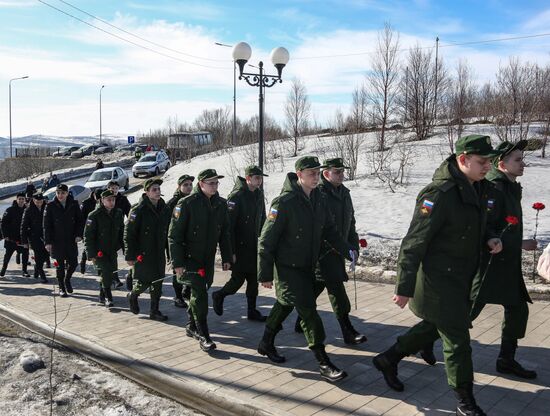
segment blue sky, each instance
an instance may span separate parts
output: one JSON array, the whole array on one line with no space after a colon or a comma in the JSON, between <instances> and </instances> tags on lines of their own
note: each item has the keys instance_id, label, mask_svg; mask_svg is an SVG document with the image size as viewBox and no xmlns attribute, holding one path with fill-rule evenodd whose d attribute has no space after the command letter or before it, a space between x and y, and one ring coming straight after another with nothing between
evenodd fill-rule
<instances>
[{"instance_id":1,"label":"blue sky","mask_svg":"<svg viewBox=\"0 0 550 416\"><path fill-rule=\"evenodd\" d=\"M99 88L103 85L103 132L121 135L134 134L164 125L168 117L176 117L181 121L192 121L203 109L231 105L233 84L231 49L213 45L216 41L231 44L246 40L253 49L252 64L264 59L269 71L273 71L268 56L272 47L283 46L289 50L291 59L283 74L284 82L267 91L266 111L282 121L284 100L292 77L298 77L305 83L311 98L315 118L320 122L329 121L337 108L346 111L353 89L362 83L369 66L370 54L325 58L312 58L373 51L377 31L388 21L400 34L401 47L405 48L416 44L431 46L438 35L442 46L439 53L452 70L459 59L467 59L480 83L490 79L496 71L511 55L542 64L549 63L550 36L497 43L449 47L442 45L550 32L550 6L547 1L388 1L373 0L228 1L121 0L115 1L43 0L51 5L125 38L179 59L171 59L134 46L94 29L35 0L0 0L0 87L5 93L0 101L0 136L8 136L8 80L26 74L31 78L13 83L13 134L98 135ZM246 119L257 112L257 90L238 81L238 115ZM141 41L93 19L69 5L77 7L129 32L173 50L169 51Z\"/></svg>"}]
</instances>

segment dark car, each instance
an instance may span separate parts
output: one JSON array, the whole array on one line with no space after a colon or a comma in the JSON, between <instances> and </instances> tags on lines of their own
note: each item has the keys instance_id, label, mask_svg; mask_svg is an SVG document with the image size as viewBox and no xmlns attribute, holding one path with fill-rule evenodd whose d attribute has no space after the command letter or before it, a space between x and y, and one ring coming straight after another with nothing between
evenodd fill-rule
<instances>
[{"instance_id":1,"label":"dark car","mask_svg":"<svg viewBox=\"0 0 550 416\"><path fill-rule=\"evenodd\" d=\"M112 146L101 146L103 147L98 147L94 152L95 155L100 154L113 153L114 150Z\"/></svg>"},{"instance_id":2,"label":"dark car","mask_svg":"<svg viewBox=\"0 0 550 416\"><path fill-rule=\"evenodd\" d=\"M69 146L67 147L63 147L61 148L57 151L52 154L53 157L57 157L70 156L72 152L73 152L79 149L81 147L79 146Z\"/></svg>"}]
</instances>

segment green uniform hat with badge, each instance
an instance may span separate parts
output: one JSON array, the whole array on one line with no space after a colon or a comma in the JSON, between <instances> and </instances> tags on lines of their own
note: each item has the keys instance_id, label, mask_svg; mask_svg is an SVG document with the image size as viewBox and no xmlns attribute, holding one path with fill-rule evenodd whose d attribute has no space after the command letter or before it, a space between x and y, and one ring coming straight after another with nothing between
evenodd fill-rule
<instances>
[{"instance_id":1,"label":"green uniform hat with badge","mask_svg":"<svg viewBox=\"0 0 550 416\"><path fill-rule=\"evenodd\" d=\"M144 182L144 186L143 186L145 191L148 191L151 186L156 184L157 185L162 185L163 181L160 179L156 179L150 178L152 179L149 179Z\"/></svg>"},{"instance_id":2,"label":"green uniform hat with badge","mask_svg":"<svg viewBox=\"0 0 550 416\"><path fill-rule=\"evenodd\" d=\"M101 198L116 197L116 196L113 191L109 190L106 190L101 193Z\"/></svg>"},{"instance_id":3,"label":"green uniform hat with badge","mask_svg":"<svg viewBox=\"0 0 550 416\"><path fill-rule=\"evenodd\" d=\"M498 160L502 160L503 158L511 153L516 150L524 151L528 144L528 140L521 140L516 143L512 143L507 141L505 141L499 144L496 149L502 153L499 155Z\"/></svg>"},{"instance_id":4,"label":"green uniform hat with badge","mask_svg":"<svg viewBox=\"0 0 550 416\"><path fill-rule=\"evenodd\" d=\"M299 158L295 163L295 167L296 171L300 171L310 169L325 168L328 166L320 164L318 157L314 156L306 156Z\"/></svg>"},{"instance_id":5,"label":"green uniform hat with badge","mask_svg":"<svg viewBox=\"0 0 550 416\"><path fill-rule=\"evenodd\" d=\"M325 164L327 169L333 168L342 169L350 169L350 167L344 165L343 159L341 158L332 158L330 159L326 159L324 162L324 166Z\"/></svg>"},{"instance_id":6,"label":"green uniform hat with badge","mask_svg":"<svg viewBox=\"0 0 550 416\"><path fill-rule=\"evenodd\" d=\"M34 199L39 200L43 200L44 198L43 194L41 192L37 192L32 195L33 200Z\"/></svg>"},{"instance_id":7,"label":"green uniform hat with badge","mask_svg":"<svg viewBox=\"0 0 550 416\"><path fill-rule=\"evenodd\" d=\"M225 177L221 175L218 175L215 169L206 169L202 171L201 171L198 176L198 181L202 181L214 179L220 179Z\"/></svg>"},{"instance_id":8,"label":"green uniform hat with badge","mask_svg":"<svg viewBox=\"0 0 550 416\"><path fill-rule=\"evenodd\" d=\"M56 191L61 191L68 192L69 190L67 185L65 184L59 184L58 186L57 184Z\"/></svg>"},{"instance_id":9,"label":"green uniform hat with badge","mask_svg":"<svg viewBox=\"0 0 550 416\"><path fill-rule=\"evenodd\" d=\"M458 139L455 145L455 152L457 155L464 154L471 155L469 154L478 155L484 157L490 157L490 158L498 156L502 153L500 150L496 150L492 148L490 137L485 135L468 135Z\"/></svg>"},{"instance_id":10,"label":"green uniform hat with badge","mask_svg":"<svg viewBox=\"0 0 550 416\"><path fill-rule=\"evenodd\" d=\"M185 174L179 177L177 182L179 187L183 182L187 180L194 181L195 177L187 174Z\"/></svg>"},{"instance_id":11,"label":"green uniform hat with badge","mask_svg":"<svg viewBox=\"0 0 550 416\"><path fill-rule=\"evenodd\" d=\"M261 168L255 165L252 165L245 168L245 176L263 176L267 177L269 175L264 174Z\"/></svg>"}]
</instances>

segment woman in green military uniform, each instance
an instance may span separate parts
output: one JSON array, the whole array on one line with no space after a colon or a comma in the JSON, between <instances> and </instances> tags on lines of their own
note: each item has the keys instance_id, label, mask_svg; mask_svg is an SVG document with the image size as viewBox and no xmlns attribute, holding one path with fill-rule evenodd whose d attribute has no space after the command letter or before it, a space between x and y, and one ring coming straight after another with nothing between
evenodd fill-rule
<instances>
[{"instance_id":1,"label":"woman in green military uniform","mask_svg":"<svg viewBox=\"0 0 550 416\"><path fill-rule=\"evenodd\" d=\"M117 262L117 253L119 249L123 247L123 233L124 229L123 214L122 210L115 208L116 196L112 191L107 190L101 193L101 204L93 211L89 214L85 224L84 233L84 242L86 251L89 259L93 261L97 268L100 276L100 292L99 297L100 303L104 304L108 307L113 307L113 299L111 291L111 287L114 276L114 272L118 269Z\"/></svg>"},{"instance_id":2,"label":"woman in green military uniform","mask_svg":"<svg viewBox=\"0 0 550 416\"><path fill-rule=\"evenodd\" d=\"M208 305L208 290L213 282L216 249L219 244L222 258L223 270L229 270L232 258L229 230L229 221L226 200L218 195L218 190L219 179L224 178L213 169L206 169L199 173L197 185L189 196L179 201L173 211L168 237L170 252L173 266L180 283L191 286L191 294L189 304L189 322L186 329L188 336L198 338L200 342L200 348L204 351L209 351L216 348L216 344L211 340L207 323Z\"/></svg>"},{"instance_id":3,"label":"woman in green military uniform","mask_svg":"<svg viewBox=\"0 0 550 416\"><path fill-rule=\"evenodd\" d=\"M138 296L149 288L151 298L150 319L164 321L168 318L159 311L159 307L166 264L165 249L168 227L170 219L170 210L162 198L160 187L163 181L159 179L148 179L144 184L145 192L138 203L131 210L124 232L125 258L128 264L132 267L133 281L133 287L128 296L130 309L135 314L139 314Z\"/></svg>"}]
</instances>

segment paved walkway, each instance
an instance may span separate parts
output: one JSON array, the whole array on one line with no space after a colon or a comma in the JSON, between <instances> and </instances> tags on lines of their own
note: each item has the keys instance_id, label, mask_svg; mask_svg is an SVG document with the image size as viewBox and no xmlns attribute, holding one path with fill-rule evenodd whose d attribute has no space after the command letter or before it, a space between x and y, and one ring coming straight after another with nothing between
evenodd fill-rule
<instances>
[{"instance_id":1,"label":"paved walkway","mask_svg":"<svg viewBox=\"0 0 550 416\"><path fill-rule=\"evenodd\" d=\"M218 317L210 310L209 321L212 337L219 348L210 355L200 351L197 341L186 337L183 327L187 319L186 311L174 307L171 301L172 291L170 278L166 280L161 308L170 318L166 323L149 321L147 314L133 315L128 310L124 291L114 291L116 308L108 310L96 302L97 286L95 276L77 274L74 279L75 294L67 299L57 298L57 318L64 321L58 326L61 341L109 365L113 368L180 401L202 406L206 404L212 414L289 415L381 415L454 414L455 400L446 383L440 343L436 343L437 366L430 367L414 356L405 359L400 366L400 374L407 387L401 394L390 390L372 364L372 356L392 345L397 335L418 321L409 310L401 310L390 302L393 286L363 282L357 284L359 304L352 320L356 328L368 336L368 342L354 348L345 345L326 295L321 295L319 309L327 331L327 350L336 365L345 369L350 376L335 386L320 379L313 355L307 348L303 335L294 333L295 311L289 318L276 340L279 351L288 359L284 365L273 365L255 351L264 325L246 320L246 298L242 292L226 299L224 316ZM527 337L521 342L518 357L525 365L538 371L539 378L531 382L499 377L494 369L499 347L501 308L495 306L487 307L475 323L472 335L477 399L483 409L491 415L550 415L550 303L540 301L532 305ZM25 278L9 270L4 280L0 280L0 312L44 333L51 331L54 320L52 285L36 283L33 278ZM260 289L259 309L266 315L274 301L272 290ZM221 286L230 276L221 271L216 274L214 288ZM149 297L145 294L139 299L142 312L149 313ZM347 287L353 302L353 285L350 281Z\"/></svg>"}]
</instances>

